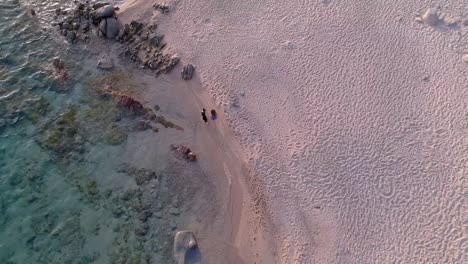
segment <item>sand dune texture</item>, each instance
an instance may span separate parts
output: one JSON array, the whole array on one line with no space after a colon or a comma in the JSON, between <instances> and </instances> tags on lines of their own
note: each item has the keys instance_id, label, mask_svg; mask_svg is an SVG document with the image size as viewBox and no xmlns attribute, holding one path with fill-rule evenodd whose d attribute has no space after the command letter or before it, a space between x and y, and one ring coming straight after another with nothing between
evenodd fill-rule
<instances>
[{"instance_id":1,"label":"sand dune texture","mask_svg":"<svg viewBox=\"0 0 468 264\"><path fill-rule=\"evenodd\" d=\"M465 1L345 1L341 0L303 1L257 1L182 0L169 3L174 7L160 22L160 29L185 61L195 64L202 84L225 111L224 115L241 144L252 173L247 179L259 213L265 213L265 228L274 238L277 263L462 263L463 251L467 251L466 197L468 112L468 65L462 59L468 48L467 26L462 21L468 18L468 6ZM427 23L420 18L429 7L437 10L441 20ZM268 263L260 253L253 257L258 263ZM256 245L251 236L250 243Z\"/></svg>"}]
</instances>

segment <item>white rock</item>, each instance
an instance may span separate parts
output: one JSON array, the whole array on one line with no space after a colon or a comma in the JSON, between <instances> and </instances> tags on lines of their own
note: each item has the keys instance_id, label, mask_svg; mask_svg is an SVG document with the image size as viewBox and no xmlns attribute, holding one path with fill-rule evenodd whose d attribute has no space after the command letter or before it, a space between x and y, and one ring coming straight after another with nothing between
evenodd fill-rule
<instances>
[{"instance_id":1,"label":"white rock","mask_svg":"<svg viewBox=\"0 0 468 264\"><path fill-rule=\"evenodd\" d=\"M438 24L439 22L439 16L436 9L430 8L429 8L422 17L423 22L426 24L430 26L434 26Z\"/></svg>"},{"instance_id":2,"label":"white rock","mask_svg":"<svg viewBox=\"0 0 468 264\"><path fill-rule=\"evenodd\" d=\"M467 63L468 63L468 52L466 55L465 53L462 57L462 60Z\"/></svg>"}]
</instances>

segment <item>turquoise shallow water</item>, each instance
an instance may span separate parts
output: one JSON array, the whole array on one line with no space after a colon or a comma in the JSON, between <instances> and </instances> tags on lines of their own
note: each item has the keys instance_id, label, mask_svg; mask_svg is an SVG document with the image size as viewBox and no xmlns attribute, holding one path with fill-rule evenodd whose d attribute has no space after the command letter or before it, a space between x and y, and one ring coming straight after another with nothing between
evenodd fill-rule
<instances>
[{"instance_id":1,"label":"turquoise shallow water","mask_svg":"<svg viewBox=\"0 0 468 264\"><path fill-rule=\"evenodd\" d=\"M171 187L170 177L164 177L174 172L158 171L134 167L118 159L122 146L133 132L134 122L130 114L98 96L93 88L112 78L124 83L132 81L128 75L116 73L107 76L82 62L91 57L79 46L70 47L47 25L51 15L60 1L48 0L30 2L14 0L2 0L0 4L0 263L170 263L172 237L180 216L180 202L164 195ZM62 85L52 78L47 67L56 55L63 59L73 79ZM39 14L35 17L28 16L27 9L32 6ZM112 186L104 182L112 177Z\"/></svg>"}]
</instances>

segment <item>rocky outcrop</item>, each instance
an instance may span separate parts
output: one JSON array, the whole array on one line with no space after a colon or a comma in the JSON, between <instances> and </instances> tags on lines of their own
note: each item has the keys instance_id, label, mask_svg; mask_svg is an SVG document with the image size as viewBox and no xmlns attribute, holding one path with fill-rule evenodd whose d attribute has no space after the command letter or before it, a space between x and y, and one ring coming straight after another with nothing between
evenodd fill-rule
<instances>
[{"instance_id":1,"label":"rocky outcrop","mask_svg":"<svg viewBox=\"0 0 468 264\"><path fill-rule=\"evenodd\" d=\"M176 263L181 264L201 264L201 254L194 234L190 231L180 231L175 234L174 240L174 256Z\"/></svg>"},{"instance_id":2,"label":"rocky outcrop","mask_svg":"<svg viewBox=\"0 0 468 264\"><path fill-rule=\"evenodd\" d=\"M154 7L157 11L158 10L162 13L168 13L170 9L169 5L166 3L157 3L153 5L153 9Z\"/></svg>"}]
</instances>

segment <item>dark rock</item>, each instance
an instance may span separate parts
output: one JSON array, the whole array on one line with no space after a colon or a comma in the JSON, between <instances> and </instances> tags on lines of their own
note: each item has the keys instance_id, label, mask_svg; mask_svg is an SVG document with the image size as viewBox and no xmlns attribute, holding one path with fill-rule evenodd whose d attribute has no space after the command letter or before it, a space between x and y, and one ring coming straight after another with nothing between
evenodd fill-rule
<instances>
[{"instance_id":1,"label":"dark rock","mask_svg":"<svg viewBox=\"0 0 468 264\"><path fill-rule=\"evenodd\" d=\"M146 222L147 220L152 214L150 211L144 210L146 211L140 211L142 212L138 213L138 219L143 222Z\"/></svg>"},{"instance_id":2,"label":"dark rock","mask_svg":"<svg viewBox=\"0 0 468 264\"><path fill-rule=\"evenodd\" d=\"M102 20L99 25L99 29L103 36L107 37L108 38L113 39L117 37L119 32L119 25L116 19L114 18L108 18Z\"/></svg>"},{"instance_id":3,"label":"dark rock","mask_svg":"<svg viewBox=\"0 0 468 264\"><path fill-rule=\"evenodd\" d=\"M81 14L81 11L77 9L73 10L73 17L76 18L80 18Z\"/></svg>"},{"instance_id":4,"label":"dark rock","mask_svg":"<svg viewBox=\"0 0 468 264\"><path fill-rule=\"evenodd\" d=\"M66 36L67 41L71 43L74 43L76 39L76 33L73 31L69 31L67 35Z\"/></svg>"},{"instance_id":5,"label":"dark rock","mask_svg":"<svg viewBox=\"0 0 468 264\"><path fill-rule=\"evenodd\" d=\"M138 236L144 236L148 233L149 227L149 225L145 223L139 225L135 228L134 233Z\"/></svg>"},{"instance_id":6,"label":"dark rock","mask_svg":"<svg viewBox=\"0 0 468 264\"><path fill-rule=\"evenodd\" d=\"M55 13L57 16L61 15L62 11L61 8L57 8L55 11Z\"/></svg>"},{"instance_id":7,"label":"dark rock","mask_svg":"<svg viewBox=\"0 0 468 264\"><path fill-rule=\"evenodd\" d=\"M94 4L93 3L92 7L95 11L96 10L102 7L109 5L109 3L105 2L98 2Z\"/></svg>"},{"instance_id":8,"label":"dark rock","mask_svg":"<svg viewBox=\"0 0 468 264\"><path fill-rule=\"evenodd\" d=\"M162 72L167 73L168 73L177 65L180 60L180 58L176 55L174 55L170 57L169 62L164 68L163 66Z\"/></svg>"},{"instance_id":9,"label":"dark rock","mask_svg":"<svg viewBox=\"0 0 468 264\"><path fill-rule=\"evenodd\" d=\"M173 207L171 208L170 208L169 212L173 215L177 216L177 215L181 214L180 213L179 209Z\"/></svg>"},{"instance_id":10,"label":"dark rock","mask_svg":"<svg viewBox=\"0 0 468 264\"><path fill-rule=\"evenodd\" d=\"M89 22L85 20L85 21L81 23L81 28L83 32L87 32L88 31L90 26L89 27Z\"/></svg>"},{"instance_id":11,"label":"dark rock","mask_svg":"<svg viewBox=\"0 0 468 264\"><path fill-rule=\"evenodd\" d=\"M36 15L36 11L33 9L31 9L30 12L31 15L34 16Z\"/></svg>"},{"instance_id":12,"label":"dark rock","mask_svg":"<svg viewBox=\"0 0 468 264\"><path fill-rule=\"evenodd\" d=\"M149 43L155 47L160 47L160 45L164 37L164 35L157 35L149 39Z\"/></svg>"},{"instance_id":13,"label":"dark rock","mask_svg":"<svg viewBox=\"0 0 468 264\"><path fill-rule=\"evenodd\" d=\"M71 30L72 29L72 25L67 22L64 22L61 27L63 28L61 29Z\"/></svg>"},{"instance_id":14,"label":"dark rock","mask_svg":"<svg viewBox=\"0 0 468 264\"><path fill-rule=\"evenodd\" d=\"M150 120L139 120L137 128L140 130L144 131L145 130L151 129L152 127L150 123Z\"/></svg>"},{"instance_id":15,"label":"dark rock","mask_svg":"<svg viewBox=\"0 0 468 264\"><path fill-rule=\"evenodd\" d=\"M78 30L80 28L80 24L75 22L72 24L73 31L74 30Z\"/></svg>"},{"instance_id":16,"label":"dark rock","mask_svg":"<svg viewBox=\"0 0 468 264\"><path fill-rule=\"evenodd\" d=\"M143 23L138 22L134 20L132 21L131 21L130 25L132 33L131 31L131 33L134 34L139 34L143 28Z\"/></svg>"},{"instance_id":17,"label":"dark rock","mask_svg":"<svg viewBox=\"0 0 468 264\"><path fill-rule=\"evenodd\" d=\"M181 75L182 75L182 79L187 80L191 80L193 76L195 69L193 65L191 64L187 64L189 65L184 66Z\"/></svg>"},{"instance_id":18,"label":"dark rock","mask_svg":"<svg viewBox=\"0 0 468 264\"><path fill-rule=\"evenodd\" d=\"M107 5L98 9L95 15L96 18L107 18L113 16L115 12L114 7L110 5Z\"/></svg>"},{"instance_id":19,"label":"dark rock","mask_svg":"<svg viewBox=\"0 0 468 264\"><path fill-rule=\"evenodd\" d=\"M157 3L153 5L153 9L154 8L157 10L161 11L161 13L168 13L170 9L169 5L165 3Z\"/></svg>"}]
</instances>

